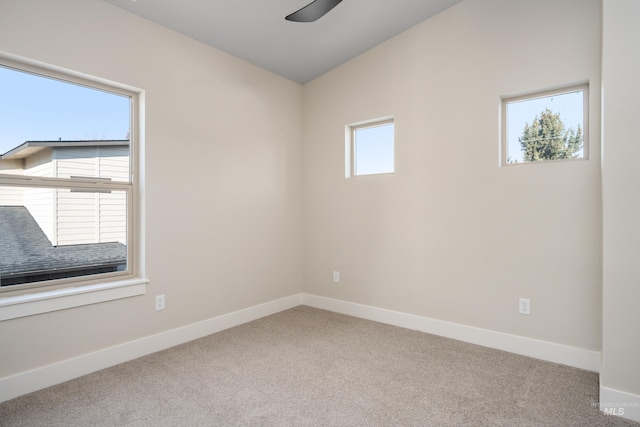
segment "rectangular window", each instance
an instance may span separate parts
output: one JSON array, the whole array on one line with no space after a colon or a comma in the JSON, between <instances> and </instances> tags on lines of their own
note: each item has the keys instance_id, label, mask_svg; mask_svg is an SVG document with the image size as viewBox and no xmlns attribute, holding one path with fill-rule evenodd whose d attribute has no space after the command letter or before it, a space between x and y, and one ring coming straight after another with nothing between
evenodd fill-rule
<instances>
[{"instance_id":1,"label":"rectangular window","mask_svg":"<svg viewBox=\"0 0 640 427\"><path fill-rule=\"evenodd\" d=\"M502 164L507 165L534 162L579 159L588 159L588 84L556 90L543 92L502 100Z\"/></svg>"},{"instance_id":2,"label":"rectangular window","mask_svg":"<svg viewBox=\"0 0 640 427\"><path fill-rule=\"evenodd\" d=\"M394 173L394 123L393 119L385 119L348 126L347 147L347 177L378 174L385 174Z\"/></svg>"},{"instance_id":3,"label":"rectangular window","mask_svg":"<svg viewBox=\"0 0 640 427\"><path fill-rule=\"evenodd\" d=\"M0 267L0 292L26 288L65 284L105 278L121 279L132 278L134 274L134 218L133 211L136 176L134 157L136 128L136 94L119 88L40 68L3 60L0 64L0 114L3 118L3 125L0 129Z\"/></svg>"}]
</instances>

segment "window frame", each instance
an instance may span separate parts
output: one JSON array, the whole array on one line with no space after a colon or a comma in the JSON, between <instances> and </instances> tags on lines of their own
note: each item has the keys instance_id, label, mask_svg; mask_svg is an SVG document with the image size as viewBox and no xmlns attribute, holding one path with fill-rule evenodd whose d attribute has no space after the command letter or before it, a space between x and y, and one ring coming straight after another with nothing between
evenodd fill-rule
<instances>
[{"instance_id":1,"label":"window frame","mask_svg":"<svg viewBox=\"0 0 640 427\"><path fill-rule=\"evenodd\" d=\"M529 164L544 164L561 162L567 162L589 160L589 83L585 82L546 90L531 92L523 95L504 97L501 98L501 117L500 132L501 140L500 149L501 153L500 160L500 166L511 166ZM511 103L532 100L571 93L582 91L583 101L582 123L583 143L583 153L582 157L568 159L529 161L510 163L508 161L509 156L508 147L508 129L509 119L507 106Z\"/></svg>"},{"instance_id":2,"label":"window frame","mask_svg":"<svg viewBox=\"0 0 640 427\"><path fill-rule=\"evenodd\" d=\"M345 177L349 178L369 176L386 175L394 174L396 172L395 157L395 120L393 116L388 116L386 117L359 122L346 126L345 159ZM393 170L389 172L381 172L362 174L358 174L356 165L357 161L357 152L356 135L357 131L364 129L388 125L393 124L393 138L392 142L393 146Z\"/></svg>"},{"instance_id":3,"label":"window frame","mask_svg":"<svg viewBox=\"0 0 640 427\"><path fill-rule=\"evenodd\" d=\"M142 278L140 240L141 232L139 189L141 164L139 160L140 133L140 103L144 91L132 87L24 59L11 56L0 52L0 66L13 70L122 96L129 98L130 107L129 156L129 181L110 180L88 177L73 177L67 178L14 175L0 173L0 185L13 187L67 189L92 192L123 191L126 195L126 213L127 265L126 270L20 284L0 287L0 321L18 317L130 296L144 294L148 281ZM102 294L89 296L93 291ZM37 304L25 304L30 302L37 302Z\"/></svg>"}]
</instances>

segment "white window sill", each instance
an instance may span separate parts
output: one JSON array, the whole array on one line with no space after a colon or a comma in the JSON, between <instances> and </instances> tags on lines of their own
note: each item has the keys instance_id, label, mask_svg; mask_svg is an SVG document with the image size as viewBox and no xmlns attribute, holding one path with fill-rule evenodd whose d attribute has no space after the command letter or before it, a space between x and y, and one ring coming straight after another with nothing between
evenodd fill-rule
<instances>
[{"instance_id":1,"label":"white window sill","mask_svg":"<svg viewBox=\"0 0 640 427\"><path fill-rule=\"evenodd\" d=\"M147 279L132 279L126 280L60 289L16 296L0 298L0 321L12 319L97 303L146 294Z\"/></svg>"}]
</instances>

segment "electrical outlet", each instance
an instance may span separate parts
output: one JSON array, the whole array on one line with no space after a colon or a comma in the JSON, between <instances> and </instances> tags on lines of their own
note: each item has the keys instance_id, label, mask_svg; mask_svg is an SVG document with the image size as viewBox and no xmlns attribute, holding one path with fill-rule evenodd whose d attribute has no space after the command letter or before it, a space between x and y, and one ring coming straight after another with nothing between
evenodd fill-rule
<instances>
[{"instance_id":1,"label":"electrical outlet","mask_svg":"<svg viewBox=\"0 0 640 427\"><path fill-rule=\"evenodd\" d=\"M158 295L156 296L155 305L155 310L157 311L166 309L165 308L165 295Z\"/></svg>"},{"instance_id":2,"label":"electrical outlet","mask_svg":"<svg viewBox=\"0 0 640 427\"><path fill-rule=\"evenodd\" d=\"M524 298L520 298L519 301L519 313L521 314L530 315L531 304L530 299Z\"/></svg>"},{"instance_id":3,"label":"electrical outlet","mask_svg":"<svg viewBox=\"0 0 640 427\"><path fill-rule=\"evenodd\" d=\"M340 281L340 273L337 271L333 271L333 282L335 283L339 283Z\"/></svg>"}]
</instances>

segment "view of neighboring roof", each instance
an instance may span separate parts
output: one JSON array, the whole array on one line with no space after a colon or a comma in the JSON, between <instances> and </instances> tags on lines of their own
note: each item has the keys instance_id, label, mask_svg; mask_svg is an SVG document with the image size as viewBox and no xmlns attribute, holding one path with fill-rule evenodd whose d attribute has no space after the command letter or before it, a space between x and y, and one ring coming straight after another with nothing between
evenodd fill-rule
<instances>
[{"instance_id":1,"label":"view of neighboring roof","mask_svg":"<svg viewBox=\"0 0 640 427\"><path fill-rule=\"evenodd\" d=\"M107 267L112 268L126 265L127 259L127 250L125 245L117 242L107 243L83 244L53 247L44 233L25 206L0 206L0 270L0 276L3 286L13 277L41 276L58 272L78 270L94 270ZM29 281L45 280L43 279L34 279Z\"/></svg>"},{"instance_id":2,"label":"view of neighboring roof","mask_svg":"<svg viewBox=\"0 0 640 427\"><path fill-rule=\"evenodd\" d=\"M8 151L0 156L0 159L7 160L15 160L25 158L38 151L52 147L56 148L69 147L93 147L116 146L129 146L129 140L81 140L67 141L59 140L57 141L27 141Z\"/></svg>"}]
</instances>

